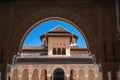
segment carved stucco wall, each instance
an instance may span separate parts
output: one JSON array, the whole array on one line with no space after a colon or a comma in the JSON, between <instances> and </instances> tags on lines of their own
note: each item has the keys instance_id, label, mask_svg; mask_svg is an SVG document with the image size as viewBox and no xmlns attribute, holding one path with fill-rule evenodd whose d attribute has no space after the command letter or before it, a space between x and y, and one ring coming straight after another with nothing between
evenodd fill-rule
<instances>
[{"instance_id":1,"label":"carved stucco wall","mask_svg":"<svg viewBox=\"0 0 120 80\"><path fill-rule=\"evenodd\" d=\"M8 76L12 77L10 78L13 79L14 73L13 74L14 70L18 70L18 76L22 77L23 73L23 71L27 69L28 71L28 75L31 76L33 75L33 71L36 69L38 71L39 77L41 77L42 71L42 70L46 70L47 72L47 76L53 76L55 70L59 68L63 70L65 74L65 76L69 76L70 78L70 71L73 70L75 71L76 78L75 76L76 79L80 78L79 75L80 77L79 72L79 70L82 70L84 74L84 77L87 78L88 78L90 69L92 72L93 70L93 75L95 79L96 80L102 80L101 71L100 73L99 66L96 64L48 64L50 65L46 64L39 64L31 65L33 64L25 65L23 64L19 65L11 66L11 69L9 73L8 72Z\"/></svg>"}]
</instances>

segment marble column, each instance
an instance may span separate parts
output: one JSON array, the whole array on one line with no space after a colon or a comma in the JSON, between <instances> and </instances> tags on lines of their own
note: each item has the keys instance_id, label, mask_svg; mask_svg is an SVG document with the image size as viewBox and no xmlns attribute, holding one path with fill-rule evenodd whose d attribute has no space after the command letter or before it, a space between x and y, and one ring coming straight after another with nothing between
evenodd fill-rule
<instances>
[{"instance_id":1,"label":"marble column","mask_svg":"<svg viewBox=\"0 0 120 80\"><path fill-rule=\"evenodd\" d=\"M111 73L113 72L109 71L108 74L108 80L112 80L112 78Z\"/></svg>"},{"instance_id":2,"label":"marble column","mask_svg":"<svg viewBox=\"0 0 120 80\"><path fill-rule=\"evenodd\" d=\"M32 75L27 76L29 77L29 80L32 80Z\"/></svg>"},{"instance_id":3,"label":"marble column","mask_svg":"<svg viewBox=\"0 0 120 80\"><path fill-rule=\"evenodd\" d=\"M19 79L20 80L22 80L22 75L18 75Z\"/></svg>"},{"instance_id":4,"label":"marble column","mask_svg":"<svg viewBox=\"0 0 120 80\"><path fill-rule=\"evenodd\" d=\"M88 75L85 75L85 80L88 80Z\"/></svg>"},{"instance_id":5,"label":"marble column","mask_svg":"<svg viewBox=\"0 0 120 80\"><path fill-rule=\"evenodd\" d=\"M39 76L39 80L41 80L41 76Z\"/></svg>"},{"instance_id":6,"label":"marble column","mask_svg":"<svg viewBox=\"0 0 120 80\"><path fill-rule=\"evenodd\" d=\"M51 74L48 74L47 76L47 80L51 80Z\"/></svg>"},{"instance_id":7,"label":"marble column","mask_svg":"<svg viewBox=\"0 0 120 80\"><path fill-rule=\"evenodd\" d=\"M79 75L77 73L76 78L76 80L79 80Z\"/></svg>"},{"instance_id":8,"label":"marble column","mask_svg":"<svg viewBox=\"0 0 120 80\"><path fill-rule=\"evenodd\" d=\"M70 75L66 75L67 80L70 80Z\"/></svg>"}]
</instances>

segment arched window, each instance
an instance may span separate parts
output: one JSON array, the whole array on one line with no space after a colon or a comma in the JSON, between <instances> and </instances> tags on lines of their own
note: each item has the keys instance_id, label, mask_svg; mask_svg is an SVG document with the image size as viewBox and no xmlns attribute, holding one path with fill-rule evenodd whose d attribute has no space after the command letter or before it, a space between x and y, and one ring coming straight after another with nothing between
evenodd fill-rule
<instances>
[{"instance_id":1,"label":"arched window","mask_svg":"<svg viewBox=\"0 0 120 80\"><path fill-rule=\"evenodd\" d=\"M53 48L53 55L56 55L56 48Z\"/></svg>"},{"instance_id":2,"label":"arched window","mask_svg":"<svg viewBox=\"0 0 120 80\"><path fill-rule=\"evenodd\" d=\"M64 48L62 48L62 55L66 55L66 49Z\"/></svg>"},{"instance_id":3,"label":"arched window","mask_svg":"<svg viewBox=\"0 0 120 80\"><path fill-rule=\"evenodd\" d=\"M57 53L59 55L61 55L61 49L59 47Z\"/></svg>"}]
</instances>

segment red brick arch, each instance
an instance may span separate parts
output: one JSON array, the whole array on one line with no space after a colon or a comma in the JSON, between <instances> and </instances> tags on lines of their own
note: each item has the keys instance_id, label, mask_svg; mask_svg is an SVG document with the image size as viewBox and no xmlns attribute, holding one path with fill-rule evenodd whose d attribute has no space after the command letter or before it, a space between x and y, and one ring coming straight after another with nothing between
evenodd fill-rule
<instances>
[{"instance_id":1,"label":"red brick arch","mask_svg":"<svg viewBox=\"0 0 120 80\"><path fill-rule=\"evenodd\" d=\"M78 15L70 11L65 10L60 8L54 7L56 8L51 8L44 10L38 11L40 12L35 12L35 14L34 14L25 20L24 19L22 23L21 21L19 25L18 23L18 26L17 31L16 29L13 35L10 40L10 44L9 49L10 47L10 53L11 51L12 55L10 55L12 61L13 54L14 55L20 52L22 45L26 35L28 34L28 32L32 30L36 25L41 23L47 20L54 19L59 19L65 21L66 21L74 26L82 33L86 40L87 44L89 44L88 47L94 54L97 54L97 43L98 41L96 36L94 32L90 26L89 25L89 24L84 21L85 20L81 18L80 15ZM98 57L99 55L96 56L98 60Z\"/></svg>"}]
</instances>

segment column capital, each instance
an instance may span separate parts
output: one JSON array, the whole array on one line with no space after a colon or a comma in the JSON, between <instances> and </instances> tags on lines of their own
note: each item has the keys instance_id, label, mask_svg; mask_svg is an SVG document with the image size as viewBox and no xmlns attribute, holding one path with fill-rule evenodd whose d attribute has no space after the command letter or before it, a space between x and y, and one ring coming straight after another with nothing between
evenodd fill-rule
<instances>
[{"instance_id":1,"label":"column capital","mask_svg":"<svg viewBox=\"0 0 120 80\"><path fill-rule=\"evenodd\" d=\"M68 75L67 73L66 77L70 77L69 73Z\"/></svg>"},{"instance_id":2,"label":"column capital","mask_svg":"<svg viewBox=\"0 0 120 80\"><path fill-rule=\"evenodd\" d=\"M47 77L50 77L51 75L52 74L47 74Z\"/></svg>"},{"instance_id":3,"label":"column capital","mask_svg":"<svg viewBox=\"0 0 120 80\"><path fill-rule=\"evenodd\" d=\"M85 77L88 77L88 75L85 75Z\"/></svg>"},{"instance_id":4,"label":"column capital","mask_svg":"<svg viewBox=\"0 0 120 80\"><path fill-rule=\"evenodd\" d=\"M22 75L18 75L18 77L22 77Z\"/></svg>"},{"instance_id":5,"label":"column capital","mask_svg":"<svg viewBox=\"0 0 120 80\"><path fill-rule=\"evenodd\" d=\"M32 75L29 75L29 77L32 77Z\"/></svg>"},{"instance_id":6,"label":"column capital","mask_svg":"<svg viewBox=\"0 0 120 80\"><path fill-rule=\"evenodd\" d=\"M19 79L17 80L22 80L22 75L18 75Z\"/></svg>"},{"instance_id":7,"label":"column capital","mask_svg":"<svg viewBox=\"0 0 120 80\"><path fill-rule=\"evenodd\" d=\"M95 77L98 77L98 75L95 75Z\"/></svg>"},{"instance_id":8,"label":"column capital","mask_svg":"<svg viewBox=\"0 0 120 80\"><path fill-rule=\"evenodd\" d=\"M77 77L79 77L78 73L76 76Z\"/></svg>"}]
</instances>

